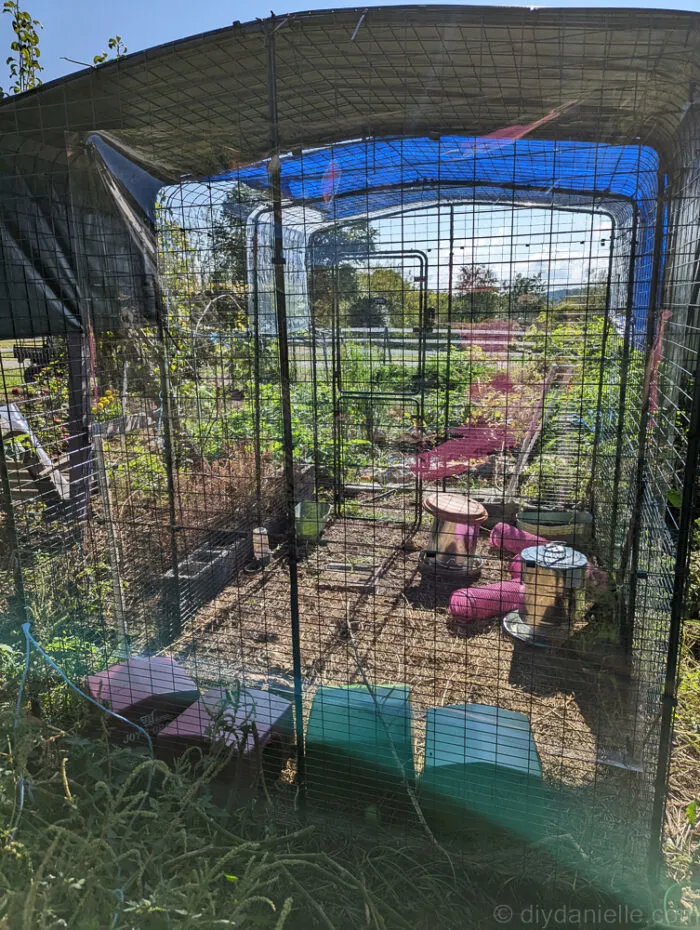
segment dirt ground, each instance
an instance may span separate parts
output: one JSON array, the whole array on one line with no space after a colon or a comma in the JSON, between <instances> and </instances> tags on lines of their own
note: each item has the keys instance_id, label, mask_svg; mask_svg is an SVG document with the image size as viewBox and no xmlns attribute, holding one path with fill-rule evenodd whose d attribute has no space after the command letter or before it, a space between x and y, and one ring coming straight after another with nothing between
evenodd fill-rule
<instances>
[{"instance_id":1,"label":"dirt ground","mask_svg":"<svg viewBox=\"0 0 700 930\"><path fill-rule=\"evenodd\" d=\"M484 703L526 713L530 720L546 778L571 786L593 785L611 768L600 764L601 752L624 750L633 731L637 696L607 634L603 613L590 604L565 647L540 650L515 641L501 631L501 618L463 625L454 622L448 610L449 592L418 572L418 552L430 542L427 522L415 532L378 522L337 520L328 526L321 544L308 549L298 566L302 670L309 704L316 685L363 682L362 670L372 684L403 683L410 685L416 721L416 763L419 768L423 755L421 721L426 708L451 704ZM245 572L187 624L184 634L173 647L203 680L243 679L250 683L292 680L292 650L287 559L279 557L263 570ZM509 578L506 561L489 546L487 531L481 532L477 552L484 564L478 585ZM344 571L327 571L327 564L360 566L349 581L369 577L371 565L381 570L373 591L347 590Z\"/></svg>"}]
</instances>

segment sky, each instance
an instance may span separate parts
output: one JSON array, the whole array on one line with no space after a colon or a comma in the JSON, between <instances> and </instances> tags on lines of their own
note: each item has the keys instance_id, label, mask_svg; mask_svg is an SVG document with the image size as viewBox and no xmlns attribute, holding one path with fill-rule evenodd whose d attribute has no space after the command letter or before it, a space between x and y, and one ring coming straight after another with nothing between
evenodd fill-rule
<instances>
[{"instance_id":1,"label":"sky","mask_svg":"<svg viewBox=\"0 0 700 930\"><path fill-rule=\"evenodd\" d=\"M611 222L607 216L506 206L473 206L469 204L455 208L454 264L457 270L464 265L483 265L489 267L501 282L509 280L517 273L529 276L541 273L548 287L568 285L575 289L583 287L597 273L606 269L609 255ZM377 231L376 249L380 251L408 247L420 249L426 253L428 264L428 286L432 289L445 289L448 281L450 245L446 232L449 222L446 208L431 207L407 212L402 218L374 219L371 224ZM408 277L418 273L409 259L377 261L375 263L391 265Z\"/></svg>"},{"instance_id":2,"label":"sky","mask_svg":"<svg viewBox=\"0 0 700 930\"><path fill-rule=\"evenodd\" d=\"M41 36L41 58L45 70L41 77L47 81L76 70L80 67L61 59L65 57L90 63L95 55L106 49L108 38L119 34L132 52L197 33L224 27L237 20L246 21L270 15L269 2L230 0L22 0L22 8L32 13L44 26ZM562 0L556 3L520 4L541 7L626 7L675 9L700 12L700 0L620 0L614 3L587 3L583 0ZM274 12L279 14L301 10L363 6L362 0L350 3L307 0L286 0ZM11 38L10 15L0 16L0 48L8 48ZM512 2L491 1L484 4L489 6L518 5ZM7 86L6 74L0 68L0 85ZM383 0L382 5L390 5L392 0Z\"/></svg>"}]
</instances>

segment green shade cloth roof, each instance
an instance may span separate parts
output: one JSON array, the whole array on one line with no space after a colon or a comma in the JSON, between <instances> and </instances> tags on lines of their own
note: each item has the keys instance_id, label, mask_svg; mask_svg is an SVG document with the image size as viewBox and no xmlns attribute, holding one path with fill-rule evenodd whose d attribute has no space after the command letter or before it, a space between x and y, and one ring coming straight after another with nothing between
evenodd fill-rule
<instances>
[{"instance_id":1,"label":"green shade cloth roof","mask_svg":"<svg viewBox=\"0 0 700 930\"><path fill-rule=\"evenodd\" d=\"M452 6L396 7L301 13L231 27L154 48L61 79L0 104L0 244L5 272L0 287L0 338L66 332L80 320L80 288L89 300L99 327L112 325L120 304L136 305L147 318L156 312L153 278L153 251L147 215L140 229L128 215L133 205L117 181L110 192L109 170L96 154L88 159L84 141L94 132L155 179L169 184L182 178L217 175L269 155L273 136L269 118L267 41L273 35L278 94L279 140L284 152L367 136L484 135L512 125L537 121L554 108L574 103L557 118L532 131L532 137L650 146L669 159L679 127L693 103L700 62L700 16L692 13L593 9L543 10ZM103 243L110 244L106 268Z\"/></svg>"}]
</instances>

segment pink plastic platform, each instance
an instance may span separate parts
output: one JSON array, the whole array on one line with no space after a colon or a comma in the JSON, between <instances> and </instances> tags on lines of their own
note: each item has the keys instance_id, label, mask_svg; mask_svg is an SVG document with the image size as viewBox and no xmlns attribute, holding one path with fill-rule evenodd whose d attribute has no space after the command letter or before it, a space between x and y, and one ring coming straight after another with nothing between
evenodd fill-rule
<instances>
[{"instance_id":1,"label":"pink plastic platform","mask_svg":"<svg viewBox=\"0 0 700 930\"><path fill-rule=\"evenodd\" d=\"M237 746L243 741L243 754L254 752L256 742L263 747L276 735L283 740L289 739L292 727L291 702L273 693L256 689L244 688L228 691L222 688L215 688L208 691L162 730L159 739L163 741L195 744L210 743L214 740L221 740L228 746ZM253 731L253 725L257 734L257 741Z\"/></svg>"},{"instance_id":2,"label":"pink plastic platform","mask_svg":"<svg viewBox=\"0 0 700 930\"><path fill-rule=\"evenodd\" d=\"M432 449L418 454L410 468L425 480L435 480L465 473L475 463L492 453L514 448L517 444L512 430L505 426L496 426L479 422L467 425L451 428L450 433L454 438L449 439Z\"/></svg>"},{"instance_id":3,"label":"pink plastic platform","mask_svg":"<svg viewBox=\"0 0 700 930\"><path fill-rule=\"evenodd\" d=\"M158 656L152 657L138 656L91 676L87 680L87 692L96 700L127 719L133 721L153 735L157 733L180 713L198 699L199 691L195 681L171 658ZM111 724L117 733L124 735L124 742L137 742L140 738L137 730L112 720Z\"/></svg>"}]
</instances>

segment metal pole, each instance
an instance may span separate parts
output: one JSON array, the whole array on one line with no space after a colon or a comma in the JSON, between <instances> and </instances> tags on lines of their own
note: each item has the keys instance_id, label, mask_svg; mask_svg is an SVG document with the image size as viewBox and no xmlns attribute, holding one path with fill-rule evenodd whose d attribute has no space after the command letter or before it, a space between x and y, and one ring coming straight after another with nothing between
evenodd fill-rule
<instances>
[{"instance_id":1,"label":"metal pole","mask_svg":"<svg viewBox=\"0 0 700 930\"><path fill-rule=\"evenodd\" d=\"M448 272L447 317L447 354L445 368L445 415L444 426L445 438L448 434L450 422L450 375L452 327L453 293L454 263L454 205L450 205L449 212L449 249ZM441 488L445 491L447 479L443 478Z\"/></svg>"},{"instance_id":2,"label":"metal pole","mask_svg":"<svg viewBox=\"0 0 700 930\"><path fill-rule=\"evenodd\" d=\"M0 481L4 498L6 523L11 549L12 568L16 601L18 606L18 610L22 615L22 622L31 620L27 607L25 587L21 561L19 537L14 511L4 441L0 425Z\"/></svg>"},{"instance_id":3,"label":"metal pole","mask_svg":"<svg viewBox=\"0 0 700 930\"><path fill-rule=\"evenodd\" d=\"M595 485L598 462L598 447L601 439L602 425L603 382L606 369L608 340L611 327L610 314L611 292L611 283L613 268L613 260L615 244L615 224L614 219L611 226L610 245L604 307L604 321L599 372L599 384L597 398L595 430L592 454L590 483L587 495L590 499L592 489ZM593 535L597 540L597 518L596 509L593 505L591 509L593 513Z\"/></svg>"},{"instance_id":4,"label":"metal pole","mask_svg":"<svg viewBox=\"0 0 700 930\"><path fill-rule=\"evenodd\" d=\"M89 400L88 376L86 370L86 354L83 350L86 343L86 334L82 332L69 332L66 339L69 409L68 418L69 436L68 440L69 476L71 519L75 521L75 534L81 536L81 525L88 516L91 454L87 411Z\"/></svg>"},{"instance_id":5,"label":"metal pole","mask_svg":"<svg viewBox=\"0 0 700 930\"><path fill-rule=\"evenodd\" d=\"M318 462L319 452L319 445L318 424L319 418L318 395L318 371L317 332L315 316L315 302L314 298L315 290L315 265L312 258L311 263L312 273L309 277L309 303L310 317L309 321L311 362L312 401L313 411L313 439L314 463ZM318 468L314 466L314 494L318 495Z\"/></svg>"},{"instance_id":6,"label":"metal pole","mask_svg":"<svg viewBox=\"0 0 700 930\"><path fill-rule=\"evenodd\" d=\"M331 350L333 419L334 497L334 511L339 517L345 501L343 472L342 451L341 399L343 383L342 378L342 351L340 317L340 303L338 294L339 284L337 253L336 247L334 256L335 260L331 268Z\"/></svg>"},{"instance_id":7,"label":"metal pole","mask_svg":"<svg viewBox=\"0 0 700 930\"><path fill-rule=\"evenodd\" d=\"M616 436L616 449L611 508L611 535L608 561L612 570L614 560L616 537L616 529L619 506L619 488L621 476L622 448L624 433L627 387L628 380L634 297L636 252L636 242L638 226L638 212L635 207L632 224L629 266L629 273L627 285L625 323L622 358L620 368L620 393L618 407L618 418Z\"/></svg>"},{"instance_id":8,"label":"metal pole","mask_svg":"<svg viewBox=\"0 0 700 930\"><path fill-rule=\"evenodd\" d=\"M119 640L119 654L121 659L128 659L130 655L130 640L127 623L120 566L120 554L113 515L114 511L108 476L105 463L103 438L99 429L101 424L97 423L93 432L93 444L95 456L96 475L102 501L109 558L111 582L114 599L114 608Z\"/></svg>"},{"instance_id":9,"label":"metal pole","mask_svg":"<svg viewBox=\"0 0 700 930\"><path fill-rule=\"evenodd\" d=\"M304 741L303 706L298 578L298 559L295 520L295 491L293 441L291 413L289 350L285 283L281 183L280 148L276 84L275 29L271 22L266 29L267 67L271 157L268 168L273 200L273 257L277 329L280 367L280 386L283 428L284 470L287 504L288 563L290 586L290 606L294 683L295 725L297 748L297 771L300 805L304 809L306 798L306 783Z\"/></svg>"},{"instance_id":10,"label":"metal pole","mask_svg":"<svg viewBox=\"0 0 700 930\"><path fill-rule=\"evenodd\" d=\"M646 448L649 416L650 380L651 374L649 364L654 342L658 312L665 211L664 174L659 170L654 246L650 287L649 316L647 323L645 355L646 365L638 436L635 481L635 501L632 516L620 562L621 578L625 574L628 558L630 562L629 581L629 604L621 627L623 648L631 652L635 620L640 540L640 528L645 490Z\"/></svg>"},{"instance_id":11,"label":"metal pole","mask_svg":"<svg viewBox=\"0 0 700 930\"><path fill-rule=\"evenodd\" d=\"M165 319L166 308L165 301L161 299L158 308L158 332L161 345L159 360L159 368L162 399L164 456L166 469L166 480L168 497L170 541L171 547L171 564L176 595L174 605L168 605L168 615L169 627L167 631L168 643L161 642L161 645L167 645L180 635L182 626L178 544L175 475L175 461L172 431L173 418L172 391L169 373L167 338ZM158 631L160 639L162 631Z\"/></svg>"},{"instance_id":12,"label":"metal pole","mask_svg":"<svg viewBox=\"0 0 700 930\"><path fill-rule=\"evenodd\" d=\"M259 215L255 215L254 226L252 241L253 292L253 387L255 432L254 441L254 450L256 477L256 494L258 509L257 522L262 523L262 471L261 446L260 358L262 344L259 325L259 293L258 270L259 236Z\"/></svg>"}]
</instances>

